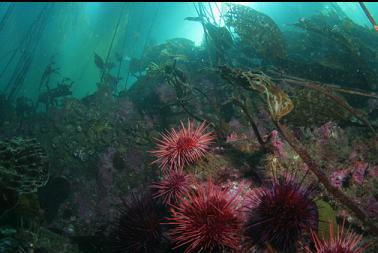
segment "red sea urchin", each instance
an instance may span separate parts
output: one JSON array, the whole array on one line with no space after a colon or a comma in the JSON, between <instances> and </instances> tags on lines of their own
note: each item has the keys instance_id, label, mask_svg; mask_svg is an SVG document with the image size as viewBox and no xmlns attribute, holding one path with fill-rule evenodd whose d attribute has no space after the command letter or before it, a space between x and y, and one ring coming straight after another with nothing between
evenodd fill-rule
<instances>
[{"instance_id":1,"label":"red sea urchin","mask_svg":"<svg viewBox=\"0 0 378 253\"><path fill-rule=\"evenodd\" d=\"M209 146L213 141L214 138L212 132L207 132L207 127L205 122L201 123L199 127L195 127L194 121L188 121L187 128L182 121L181 123L181 127L177 132L174 128L171 131L161 135L163 139L158 140L157 149L150 152L158 158L153 163L159 163L161 168L165 171L169 169L182 169L186 165L197 161L207 153Z\"/></svg>"},{"instance_id":2,"label":"red sea urchin","mask_svg":"<svg viewBox=\"0 0 378 253\"><path fill-rule=\"evenodd\" d=\"M240 242L240 232L242 220L236 207L236 196L231 197L227 192L227 189L223 189L209 181L207 185L198 185L196 190L181 201L178 206L171 210L172 214L172 218L166 218L171 222L167 223L175 226L171 231L172 238L176 243L176 248L186 245L185 253L196 252L216 252L221 249L238 249Z\"/></svg>"},{"instance_id":3,"label":"red sea urchin","mask_svg":"<svg viewBox=\"0 0 378 253\"><path fill-rule=\"evenodd\" d=\"M191 179L190 175L185 175L182 170L176 171L172 170L166 175L164 177L160 182L153 183L151 187L157 191L153 194L154 198L161 198L164 204L173 204L177 203L179 199L183 196L187 195L190 189Z\"/></svg>"},{"instance_id":4,"label":"red sea urchin","mask_svg":"<svg viewBox=\"0 0 378 253\"><path fill-rule=\"evenodd\" d=\"M362 236L355 233L349 230L345 231L344 228L344 221L342 225L338 229L336 237L334 235L333 226L330 222L330 236L329 240L324 239L324 236L321 240L316 233L312 232L312 236L315 246L315 251L311 251L308 247L306 250L307 253L362 253L370 245L368 244L362 245L364 246L359 245L362 239Z\"/></svg>"},{"instance_id":5,"label":"red sea urchin","mask_svg":"<svg viewBox=\"0 0 378 253\"><path fill-rule=\"evenodd\" d=\"M251 195L251 204L244 232L245 240L244 246L248 249L254 247L264 247L269 245L274 249L280 252L295 252L298 241L305 238L310 238L310 230L317 230L318 220L318 214L317 207L313 200L314 187L305 187L290 177L283 178L274 180L270 188L263 188Z\"/></svg>"}]
</instances>

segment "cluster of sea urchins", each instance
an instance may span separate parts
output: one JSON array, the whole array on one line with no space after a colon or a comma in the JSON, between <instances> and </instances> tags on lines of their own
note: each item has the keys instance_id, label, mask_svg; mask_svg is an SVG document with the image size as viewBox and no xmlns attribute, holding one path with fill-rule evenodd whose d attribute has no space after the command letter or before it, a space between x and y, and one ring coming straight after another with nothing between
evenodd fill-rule
<instances>
[{"instance_id":1,"label":"cluster of sea urchins","mask_svg":"<svg viewBox=\"0 0 378 253\"><path fill-rule=\"evenodd\" d=\"M154 206L151 198L134 198L132 203L126 204L119 223L119 240L123 252L157 252L162 236L161 224L168 224L171 228L168 234L175 244L175 248L183 247L185 253L206 252L230 252L242 250L244 252L281 252L288 253L298 251L297 244L306 245L313 239L317 252L326 253L355 252L353 251L340 251L341 247L359 250L360 237L351 233L344 235L340 234L329 242L322 241L314 235L318 225L318 209L313 199L314 195L314 187L303 185L290 175L274 180L269 186L253 189L250 195L242 201L247 207L241 205L241 197L229 191L229 187L222 187L215 185L211 179L206 183L198 183L185 173L184 167L199 160L206 155L214 138L213 133L209 132L205 123L195 126L194 122L189 121L186 127L181 121L181 128L161 135L162 139L158 141L157 149L151 152L158 158L154 161L159 164L163 173L163 180L152 185L155 191L153 199L160 198L165 205L170 207L170 216L165 218L162 222Z\"/></svg>"},{"instance_id":2,"label":"cluster of sea urchins","mask_svg":"<svg viewBox=\"0 0 378 253\"><path fill-rule=\"evenodd\" d=\"M158 140L157 148L150 152L157 157L154 163L159 163L163 173L162 181L152 184L152 188L155 190L154 197L162 199L163 202L168 205L178 203L178 200L187 195L190 190L192 182L191 177L184 172L184 166L195 162L205 156L209 149L210 144L213 142L214 138L213 132L207 131L208 128L205 122L201 123L197 128L193 121L189 121L186 127L182 121L181 126L178 130L172 129L171 131L161 135L162 139Z\"/></svg>"}]
</instances>

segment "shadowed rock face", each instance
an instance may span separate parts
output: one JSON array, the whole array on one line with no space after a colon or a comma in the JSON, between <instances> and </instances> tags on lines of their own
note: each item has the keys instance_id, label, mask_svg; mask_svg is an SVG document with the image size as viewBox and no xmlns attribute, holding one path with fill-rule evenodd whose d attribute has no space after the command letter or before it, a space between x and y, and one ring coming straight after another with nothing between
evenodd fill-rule
<instances>
[{"instance_id":1,"label":"shadowed rock face","mask_svg":"<svg viewBox=\"0 0 378 253\"><path fill-rule=\"evenodd\" d=\"M18 200L18 193L12 190L3 188L4 187L0 187L0 217L8 210L12 208L16 205Z\"/></svg>"},{"instance_id":2,"label":"shadowed rock face","mask_svg":"<svg viewBox=\"0 0 378 253\"><path fill-rule=\"evenodd\" d=\"M48 182L46 186L40 188L38 193L40 202L41 208L45 210L45 215L47 220L50 221L55 217L61 204L67 199L71 192L71 188L70 183L66 178L62 177L57 177L52 179Z\"/></svg>"}]
</instances>

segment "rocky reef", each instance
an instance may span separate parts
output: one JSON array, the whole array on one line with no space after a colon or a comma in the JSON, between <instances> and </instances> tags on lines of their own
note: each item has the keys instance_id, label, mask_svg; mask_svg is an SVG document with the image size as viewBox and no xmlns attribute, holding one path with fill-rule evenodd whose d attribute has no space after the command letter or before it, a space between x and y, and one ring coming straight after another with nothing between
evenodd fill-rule
<instances>
[{"instance_id":1,"label":"rocky reef","mask_svg":"<svg viewBox=\"0 0 378 253\"><path fill-rule=\"evenodd\" d=\"M147 48L141 57L129 60L129 74L136 79L132 86L119 92L119 77L114 70L117 63L107 62L96 54L93 60L101 75L95 93L80 99L71 96L69 79L61 83L62 95L40 94L49 97L46 108L31 107L23 100L16 104L0 96L0 187L1 193L0 252L96 253L109 252L197 252L201 249L212 252L315 252L340 238L354 237L356 251L376 252L378 195L378 127L377 98L375 83L377 63L367 56L377 52L376 38L377 33L331 13L299 21L288 31L281 31L271 18L248 7L232 5L224 18L224 27L203 16L187 19L201 22L208 40L201 47L186 39L178 38ZM333 230L338 224L351 228L344 235L341 229L335 235ZM325 53L339 47L331 57ZM350 71L350 66L361 71Z\"/></svg>"}]
</instances>

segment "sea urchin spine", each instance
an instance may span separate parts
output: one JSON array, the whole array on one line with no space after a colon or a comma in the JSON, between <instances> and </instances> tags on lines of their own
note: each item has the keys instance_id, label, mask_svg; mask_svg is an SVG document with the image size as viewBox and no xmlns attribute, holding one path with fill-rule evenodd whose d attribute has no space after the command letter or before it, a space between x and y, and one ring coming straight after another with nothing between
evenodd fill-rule
<instances>
[{"instance_id":1,"label":"sea urchin spine","mask_svg":"<svg viewBox=\"0 0 378 253\"><path fill-rule=\"evenodd\" d=\"M307 253L362 253L366 248L370 246L370 244L366 244L361 247L360 243L362 239L362 235L359 235L349 230L349 229L345 231L345 219L342 225L338 227L338 230L336 236L334 236L333 224L330 222L330 236L329 240L324 239L324 236L321 240L316 233L312 232L312 238L315 245L315 251L311 251L308 247L306 250Z\"/></svg>"},{"instance_id":2,"label":"sea urchin spine","mask_svg":"<svg viewBox=\"0 0 378 253\"><path fill-rule=\"evenodd\" d=\"M312 198L314 187L305 187L295 181L293 177L286 177L279 179L275 179L271 186L254 192L251 197L251 204L244 232L245 238L245 247L248 249L256 246L261 247L269 245L280 252L295 252L296 248L297 242L305 237L310 239L310 230L317 230L318 220L318 214L317 207Z\"/></svg>"},{"instance_id":3,"label":"sea urchin spine","mask_svg":"<svg viewBox=\"0 0 378 253\"><path fill-rule=\"evenodd\" d=\"M168 218L170 224L175 226L171 231L171 235L177 246L176 248L186 245L185 253L198 252L216 252L221 249L238 249L240 244L240 232L242 221L237 209L236 197L228 195L227 190L213 184L210 180L207 185L198 185L196 191L191 193L178 204L178 206L172 209L172 217Z\"/></svg>"},{"instance_id":4,"label":"sea urchin spine","mask_svg":"<svg viewBox=\"0 0 378 253\"><path fill-rule=\"evenodd\" d=\"M153 163L159 163L161 168L165 171L174 169L177 170L182 169L186 165L197 161L201 158L208 152L209 146L213 141L214 137L212 133L207 131L207 127L205 122L201 123L199 127L195 127L194 121L188 121L187 128L182 121L181 123L181 127L177 132L174 128L169 132L161 134L162 138L158 140L157 149L150 152L158 158Z\"/></svg>"},{"instance_id":5,"label":"sea urchin spine","mask_svg":"<svg viewBox=\"0 0 378 253\"><path fill-rule=\"evenodd\" d=\"M156 189L156 191L153 196L156 198L161 198L164 204L171 205L169 204L174 204L178 203L179 199L188 194L191 186L191 176L185 175L182 170L177 171L171 170L173 171L168 172L160 182L154 183L152 184L151 188Z\"/></svg>"},{"instance_id":6,"label":"sea urchin spine","mask_svg":"<svg viewBox=\"0 0 378 253\"><path fill-rule=\"evenodd\" d=\"M143 192L138 194L131 194L131 196L124 201L117 224L117 228L115 232L116 238L115 252L123 253L124 252L147 253L153 253L158 252L162 243L163 233L161 227L161 223L164 216L163 215L160 207L153 199L150 192Z\"/></svg>"}]
</instances>

